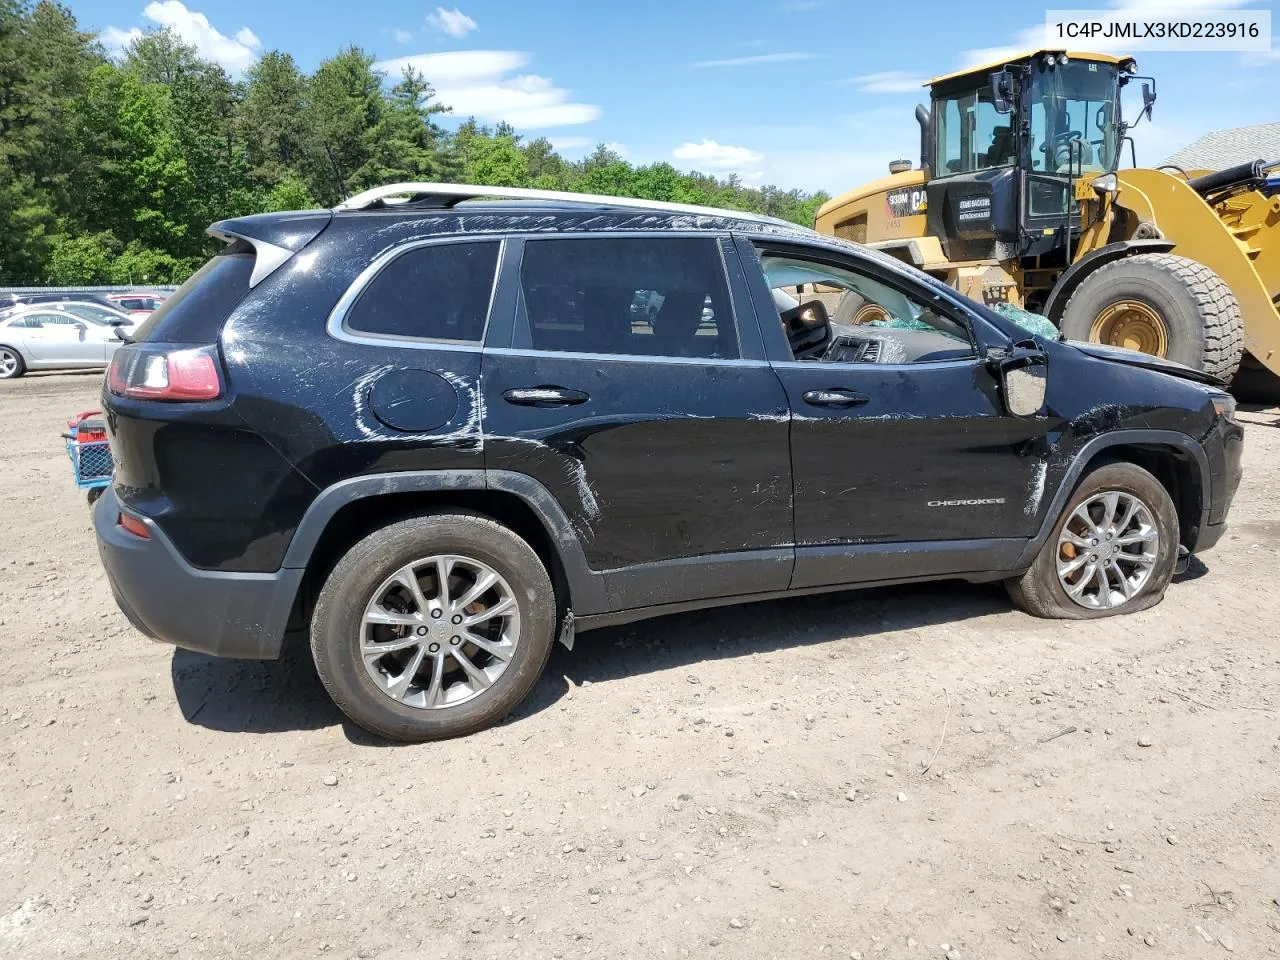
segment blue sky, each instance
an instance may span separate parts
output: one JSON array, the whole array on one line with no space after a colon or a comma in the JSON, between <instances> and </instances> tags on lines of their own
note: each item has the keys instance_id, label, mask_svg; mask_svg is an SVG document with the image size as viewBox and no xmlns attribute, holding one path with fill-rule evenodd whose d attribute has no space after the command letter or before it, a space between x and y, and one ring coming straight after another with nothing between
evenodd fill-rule
<instances>
[{"instance_id":1,"label":"blue sky","mask_svg":"<svg viewBox=\"0 0 1280 960\"><path fill-rule=\"evenodd\" d=\"M990 50L1021 46L1043 22L1044 7L1003 0L984 0L980 15L959 13L963 6L942 0L893 3L846 0L650 0L644 3L449 0L444 5L398 0L363 3L337 0L70 0L81 23L115 50L135 32L168 23L234 74L242 73L264 49L287 50L307 71L348 43L361 45L398 73L398 62L414 62L462 117L474 112L484 122L508 120L527 136L546 136L571 158L605 141L634 163L668 160L680 168L739 174L749 182L839 192L887 171L888 161L898 156L918 159L918 130L912 117L913 105L926 99L920 81L986 58ZM1146 52L1138 54L1140 72L1159 79L1155 121L1136 130L1139 164L1154 164L1204 132L1221 127L1280 121L1280 108L1272 94L1280 77L1279 47L1270 54ZM1158 9L1271 7L1256 0L1080 0L1051 7L1111 6Z\"/></svg>"}]
</instances>

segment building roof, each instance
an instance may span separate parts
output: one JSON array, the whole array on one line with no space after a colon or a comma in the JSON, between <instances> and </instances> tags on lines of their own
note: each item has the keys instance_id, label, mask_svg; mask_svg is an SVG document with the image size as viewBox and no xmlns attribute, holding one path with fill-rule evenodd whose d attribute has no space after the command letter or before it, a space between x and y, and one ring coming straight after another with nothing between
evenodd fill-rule
<instances>
[{"instance_id":1,"label":"building roof","mask_svg":"<svg viewBox=\"0 0 1280 960\"><path fill-rule=\"evenodd\" d=\"M1220 170L1239 164L1261 159L1269 161L1280 160L1280 122L1212 131L1202 136L1169 157L1163 162L1189 170L1201 169Z\"/></svg>"}]
</instances>

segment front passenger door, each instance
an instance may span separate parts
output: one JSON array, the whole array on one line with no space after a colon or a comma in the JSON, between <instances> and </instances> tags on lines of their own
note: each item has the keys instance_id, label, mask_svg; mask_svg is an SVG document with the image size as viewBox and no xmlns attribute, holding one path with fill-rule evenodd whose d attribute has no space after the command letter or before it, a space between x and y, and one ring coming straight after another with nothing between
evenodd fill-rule
<instances>
[{"instance_id":1,"label":"front passenger door","mask_svg":"<svg viewBox=\"0 0 1280 960\"><path fill-rule=\"evenodd\" d=\"M925 285L871 261L804 246L752 246L745 254L766 343L791 405L797 563L793 587L962 573L999 567L1006 557L1011 564L1036 525L1047 462L1046 417L1015 418L1004 411L995 376L980 357L971 319ZM794 355L775 304L779 293L801 302L824 301L832 314L853 315L845 296L857 297L858 315L878 317L877 322L835 327L834 342L817 354Z\"/></svg>"}]
</instances>

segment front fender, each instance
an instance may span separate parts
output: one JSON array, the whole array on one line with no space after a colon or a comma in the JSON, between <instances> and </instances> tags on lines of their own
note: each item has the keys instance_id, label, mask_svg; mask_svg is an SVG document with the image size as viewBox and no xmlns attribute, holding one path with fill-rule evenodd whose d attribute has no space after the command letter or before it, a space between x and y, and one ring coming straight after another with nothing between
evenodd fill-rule
<instances>
[{"instance_id":1,"label":"front fender","mask_svg":"<svg viewBox=\"0 0 1280 960\"><path fill-rule=\"evenodd\" d=\"M1175 242L1165 239L1135 239L1108 244L1088 254L1067 268L1059 278L1047 299L1042 313L1056 325L1060 325L1061 316L1072 293L1097 268L1125 257L1143 253L1167 253L1175 247Z\"/></svg>"}]
</instances>

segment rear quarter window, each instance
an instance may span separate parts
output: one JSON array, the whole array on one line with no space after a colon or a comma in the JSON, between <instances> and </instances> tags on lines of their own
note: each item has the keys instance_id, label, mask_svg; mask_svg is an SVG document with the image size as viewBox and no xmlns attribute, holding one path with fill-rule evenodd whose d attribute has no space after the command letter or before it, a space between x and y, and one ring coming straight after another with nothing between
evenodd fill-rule
<instances>
[{"instance_id":1,"label":"rear quarter window","mask_svg":"<svg viewBox=\"0 0 1280 960\"><path fill-rule=\"evenodd\" d=\"M498 240L435 243L407 249L385 264L364 287L346 312L343 325L348 332L362 336L407 340L433 340L474 343L482 341L492 296L500 245Z\"/></svg>"},{"instance_id":2,"label":"rear quarter window","mask_svg":"<svg viewBox=\"0 0 1280 960\"><path fill-rule=\"evenodd\" d=\"M241 244L233 244L205 264L140 325L133 336L136 341L147 341L183 343L212 343L218 339L222 326L249 291L255 256Z\"/></svg>"}]
</instances>

